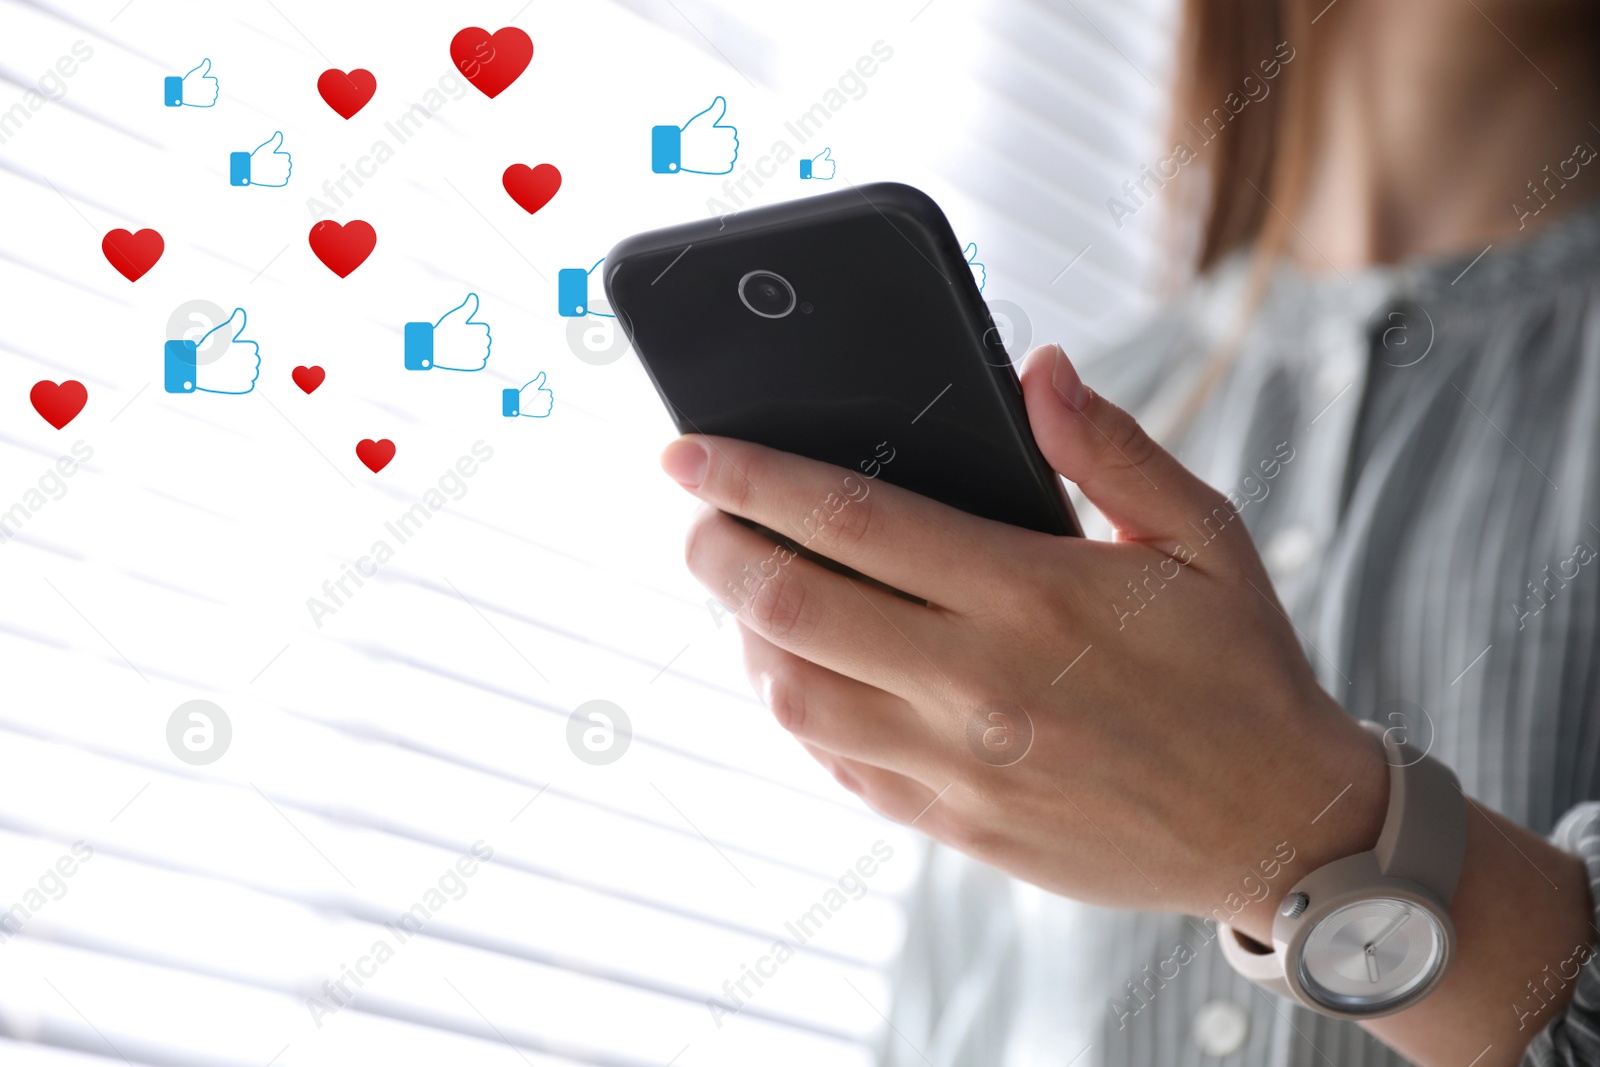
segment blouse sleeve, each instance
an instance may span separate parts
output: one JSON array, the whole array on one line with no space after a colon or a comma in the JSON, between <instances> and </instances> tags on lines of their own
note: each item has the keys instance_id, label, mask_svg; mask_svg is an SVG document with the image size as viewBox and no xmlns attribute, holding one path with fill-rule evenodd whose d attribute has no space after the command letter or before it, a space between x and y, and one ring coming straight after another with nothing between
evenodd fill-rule
<instances>
[{"instance_id":1,"label":"blouse sleeve","mask_svg":"<svg viewBox=\"0 0 1600 1067\"><path fill-rule=\"evenodd\" d=\"M1532 982L1524 1000L1513 1007L1531 1025L1541 1014L1541 992L1560 992L1560 983L1575 982L1574 994L1568 1008L1549 1022L1532 1040L1521 1062L1523 1067L1600 1067L1600 950L1592 945L1575 947L1573 955L1546 972L1542 985ZM1550 838L1557 846L1582 858L1590 881L1591 901L1600 902L1600 802L1590 801L1574 806L1561 820ZM1600 929L1600 906L1591 925Z\"/></svg>"}]
</instances>

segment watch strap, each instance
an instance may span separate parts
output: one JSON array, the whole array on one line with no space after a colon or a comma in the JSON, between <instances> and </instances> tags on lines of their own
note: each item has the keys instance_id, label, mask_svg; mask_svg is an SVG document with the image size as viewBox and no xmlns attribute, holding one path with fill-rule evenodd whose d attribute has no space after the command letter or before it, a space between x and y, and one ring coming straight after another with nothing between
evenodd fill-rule
<instances>
[{"instance_id":1,"label":"watch strap","mask_svg":"<svg viewBox=\"0 0 1600 1067\"><path fill-rule=\"evenodd\" d=\"M1401 895L1420 902L1434 897L1450 940L1444 965L1429 986L1388 1011L1412 1004L1437 984L1454 953L1453 932L1449 928L1448 909L1459 879L1465 848L1466 798L1453 771L1404 739L1403 731L1368 722L1362 724L1378 738L1390 769L1390 789L1385 821L1375 848L1330 862L1311 872L1291 888L1274 921L1273 945L1264 945L1225 924L1218 924L1223 955L1239 974L1265 990L1302 1003L1324 1014L1356 1018L1389 1012L1343 1013L1307 1001L1295 988L1288 975L1296 945L1304 941L1305 929L1296 934L1304 907L1312 901L1312 912L1358 901L1366 895Z\"/></svg>"},{"instance_id":2,"label":"watch strap","mask_svg":"<svg viewBox=\"0 0 1600 1067\"><path fill-rule=\"evenodd\" d=\"M1362 724L1381 739L1390 769L1390 785L1387 815L1374 852L1381 872L1386 876L1402 878L1431 889L1448 908L1458 882L1465 851L1466 831L1465 798L1454 772L1402 738L1399 728L1385 729L1375 722Z\"/></svg>"},{"instance_id":3,"label":"watch strap","mask_svg":"<svg viewBox=\"0 0 1600 1067\"><path fill-rule=\"evenodd\" d=\"M1266 991L1290 1000L1297 999L1288 983L1280 954L1225 924L1219 924L1219 943L1224 957L1233 969L1243 977Z\"/></svg>"}]
</instances>

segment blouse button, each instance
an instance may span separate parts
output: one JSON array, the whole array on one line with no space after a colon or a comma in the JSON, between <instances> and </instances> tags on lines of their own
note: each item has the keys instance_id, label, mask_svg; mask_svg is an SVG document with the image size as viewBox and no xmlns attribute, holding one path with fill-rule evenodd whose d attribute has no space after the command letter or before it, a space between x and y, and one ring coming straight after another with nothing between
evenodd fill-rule
<instances>
[{"instance_id":1,"label":"blouse button","mask_svg":"<svg viewBox=\"0 0 1600 1067\"><path fill-rule=\"evenodd\" d=\"M1325 360L1320 366L1317 373L1317 389L1326 402L1330 403L1352 384L1359 369L1357 361L1342 353Z\"/></svg>"},{"instance_id":2,"label":"blouse button","mask_svg":"<svg viewBox=\"0 0 1600 1067\"><path fill-rule=\"evenodd\" d=\"M1362 369L1365 351L1360 333L1351 333L1343 323L1325 321L1313 327L1310 341L1317 363L1315 370L1315 388L1324 403L1338 395L1353 382Z\"/></svg>"},{"instance_id":3,"label":"blouse button","mask_svg":"<svg viewBox=\"0 0 1600 1067\"><path fill-rule=\"evenodd\" d=\"M1249 1035L1250 1019L1244 1008L1232 1001L1214 1000L1203 1005L1196 1013L1193 1021L1192 1038L1196 1046L1206 1055L1213 1057L1225 1057L1238 1052L1244 1045Z\"/></svg>"},{"instance_id":4,"label":"blouse button","mask_svg":"<svg viewBox=\"0 0 1600 1067\"><path fill-rule=\"evenodd\" d=\"M1267 543L1263 555L1269 570L1276 575L1290 575L1302 569L1311 559L1315 550L1315 537L1307 527L1300 525L1291 525L1277 532Z\"/></svg>"}]
</instances>

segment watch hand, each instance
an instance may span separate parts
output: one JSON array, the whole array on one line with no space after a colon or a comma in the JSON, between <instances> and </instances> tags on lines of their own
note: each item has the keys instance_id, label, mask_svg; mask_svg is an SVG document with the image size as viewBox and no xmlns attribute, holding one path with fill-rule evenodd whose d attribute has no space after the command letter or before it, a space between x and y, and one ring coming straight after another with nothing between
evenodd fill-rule
<instances>
[{"instance_id":1,"label":"watch hand","mask_svg":"<svg viewBox=\"0 0 1600 1067\"><path fill-rule=\"evenodd\" d=\"M1369 951L1374 952L1386 941L1396 933L1409 919L1412 913L1408 910L1402 913L1401 917L1397 920L1369 945Z\"/></svg>"},{"instance_id":2,"label":"watch hand","mask_svg":"<svg viewBox=\"0 0 1600 1067\"><path fill-rule=\"evenodd\" d=\"M1376 938L1364 945L1364 954L1368 974L1370 982L1377 983L1380 979L1377 968L1376 959L1377 949L1403 927L1410 917L1411 913L1406 911Z\"/></svg>"}]
</instances>

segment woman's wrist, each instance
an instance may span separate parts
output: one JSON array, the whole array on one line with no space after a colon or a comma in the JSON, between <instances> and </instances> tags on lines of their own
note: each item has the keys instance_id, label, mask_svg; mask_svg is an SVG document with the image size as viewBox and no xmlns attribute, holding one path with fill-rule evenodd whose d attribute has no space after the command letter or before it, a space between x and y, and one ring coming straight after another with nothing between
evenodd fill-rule
<instances>
[{"instance_id":1,"label":"woman's wrist","mask_svg":"<svg viewBox=\"0 0 1600 1067\"><path fill-rule=\"evenodd\" d=\"M1425 1067L1474 1063L1479 1067L1500 1067L1518 1063L1532 1038L1565 1010L1573 995L1577 970L1593 953L1595 933L1587 873L1581 859L1468 798L1467 847L1461 878L1451 908L1459 948L1451 970L1434 993L1408 1011L1367 1024L1367 1028L1395 1049Z\"/></svg>"},{"instance_id":2,"label":"woman's wrist","mask_svg":"<svg viewBox=\"0 0 1600 1067\"><path fill-rule=\"evenodd\" d=\"M1477 1067L1501 1067L1517 1063L1531 1039L1565 1009L1573 994L1577 970L1595 955L1596 930L1586 869L1579 859L1467 797L1467 842L1461 877L1450 908L1458 949L1450 972L1432 994L1409 1010L1365 1025L1387 1044L1424 1066L1473 1063ZM1387 814L1390 770L1379 738L1350 719L1352 730L1307 751L1299 769L1306 784L1283 804L1267 805L1244 837L1256 842L1277 841L1276 863L1258 869L1254 886L1226 885L1219 870L1210 883L1224 903L1208 915L1267 945L1277 909L1292 886L1322 865L1375 847ZM1297 824L1283 815L1309 811Z\"/></svg>"},{"instance_id":3,"label":"woman's wrist","mask_svg":"<svg viewBox=\"0 0 1600 1067\"><path fill-rule=\"evenodd\" d=\"M1319 689L1317 699L1322 705L1314 719L1327 715L1343 716L1343 722L1323 737L1307 740L1296 766L1286 768L1289 791L1259 806L1259 820L1249 834L1257 850L1271 850L1279 863L1257 867L1253 886L1229 885L1222 894L1223 907L1208 914L1261 943L1270 945L1273 922L1278 908L1292 886L1324 864L1374 848L1386 818L1390 773L1379 738L1353 720Z\"/></svg>"}]
</instances>

